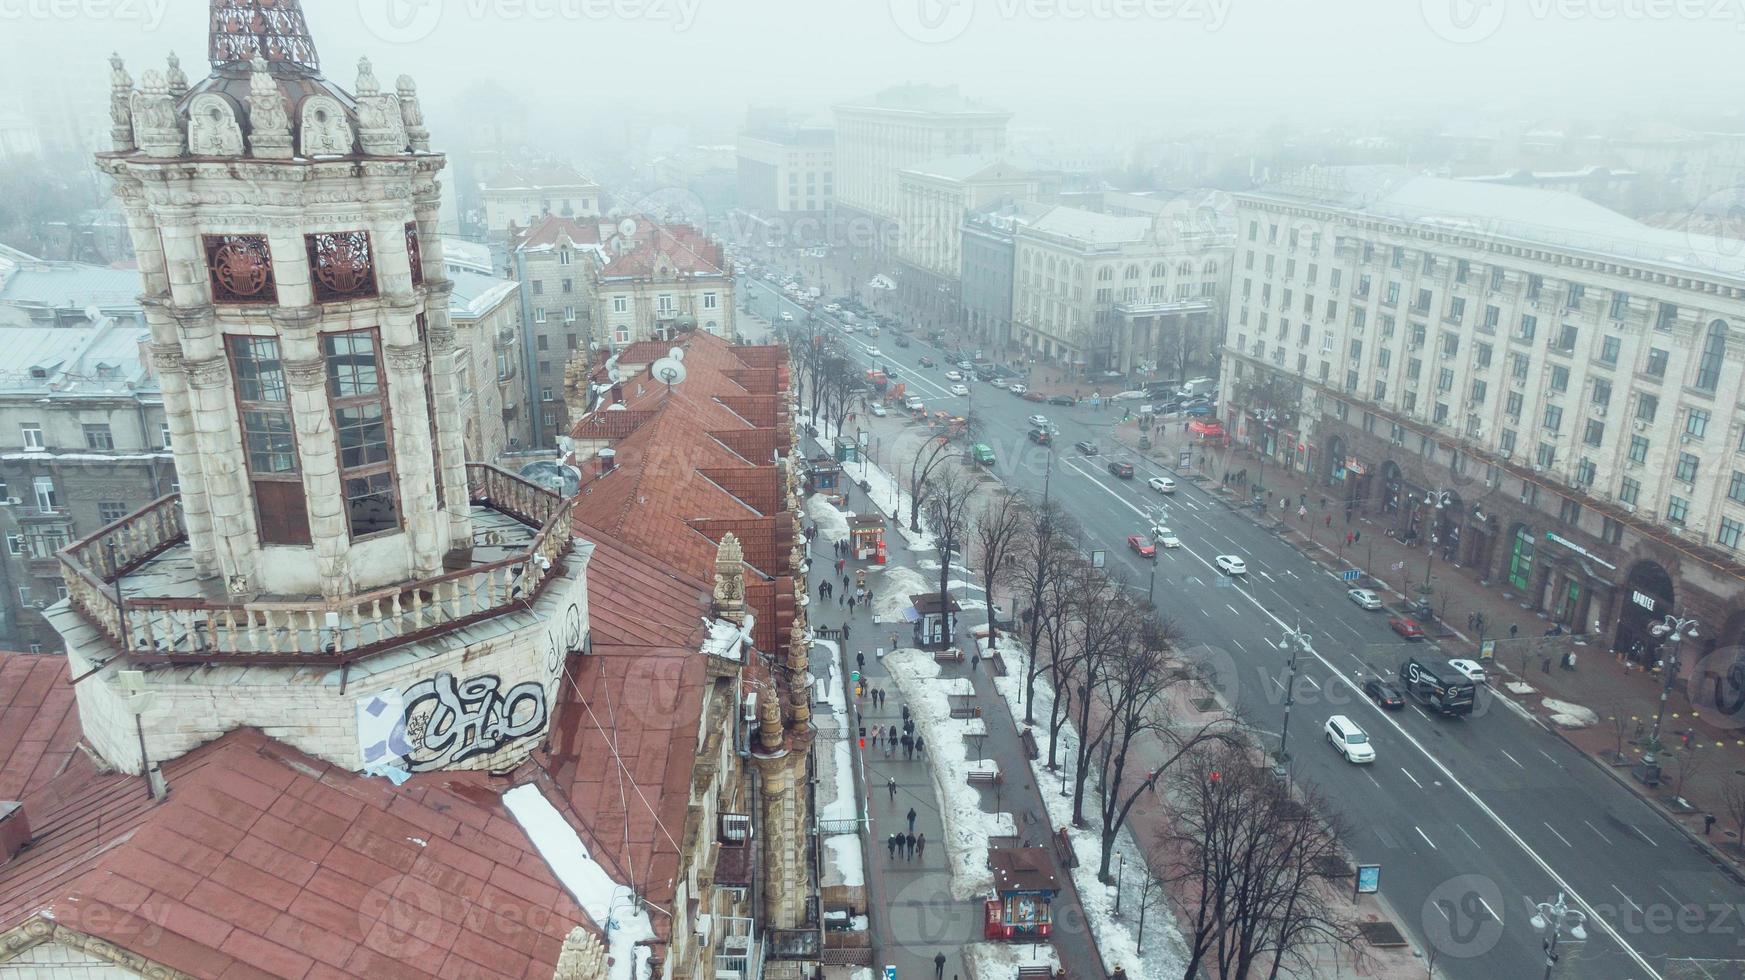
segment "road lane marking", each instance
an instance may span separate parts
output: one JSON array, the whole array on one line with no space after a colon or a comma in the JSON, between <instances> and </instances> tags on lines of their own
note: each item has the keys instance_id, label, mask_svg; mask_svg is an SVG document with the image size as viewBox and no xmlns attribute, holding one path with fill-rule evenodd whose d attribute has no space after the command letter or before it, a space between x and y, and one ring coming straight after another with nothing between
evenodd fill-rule
<instances>
[{"instance_id":1,"label":"road lane marking","mask_svg":"<svg viewBox=\"0 0 1745 980\"><path fill-rule=\"evenodd\" d=\"M1235 607L1227 603L1226 608L1230 610L1233 615L1240 617L1241 614L1235 608Z\"/></svg>"},{"instance_id":2,"label":"road lane marking","mask_svg":"<svg viewBox=\"0 0 1745 980\"><path fill-rule=\"evenodd\" d=\"M1542 821L1545 826L1566 845L1573 848L1573 844L1569 841L1551 825L1548 822Z\"/></svg>"},{"instance_id":3,"label":"road lane marking","mask_svg":"<svg viewBox=\"0 0 1745 980\"><path fill-rule=\"evenodd\" d=\"M1363 772L1364 776L1370 780L1378 789L1382 789L1381 785L1366 768Z\"/></svg>"},{"instance_id":4,"label":"road lane marking","mask_svg":"<svg viewBox=\"0 0 1745 980\"><path fill-rule=\"evenodd\" d=\"M1321 688L1320 684L1315 681L1313 677L1303 674L1303 681L1315 690L1320 690Z\"/></svg>"},{"instance_id":5,"label":"road lane marking","mask_svg":"<svg viewBox=\"0 0 1745 980\"><path fill-rule=\"evenodd\" d=\"M1275 582L1276 580L1264 570L1256 569L1257 573L1259 574L1270 582Z\"/></svg>"},{"instance_id":6,"label":"road lane marking","mask_svg":"<svg viewBox=\"0 0 1745 980\"><path fill-rule=\"evenodd\" d=\"M1262 637L1265 642L1274 649L1277 649L1277 644L1269 638Z\"/></svg>"},{"instance_id":7,"label":"road lane marking","mask_svg":"<svg viewBox=\"0 0 1745 980\"><path fill-rule=\"evenodd\" d=\"M1525 769L1524 765L1517 760L1509 753L1505 750L1499 749L1503 755L1518 767Z\"/></svg>"},{"instance_id":8,"label":"road lane marking","mask_svg":"<svg viewBox=\"0 0 1745 980\"><path fill-rule=\"evenodd\" d=\"M1407 770L1401 767L1401 771L1419 788L1422 789L1423 785Z\"/></svg>"},{"instance_id":9,"label":"road lane marking","mask_svg":"<svg viewBox=\"0 0 1745 980\"><path fill-rule=\"evenodd\" d=\"M1414 829L1418 834L1432 849L1436 849L1436 845L1434 843L1420 828L1415 825Z\"/></svg>"},{"instance_id":10,"label":"road lane marking","mask_svg":"<svg viewBox=\"0 0 1745 980\"><path fill-rule=\"evenodd\" d=\"M1610 886L1640 915L1644 910L1625 893L1614 884Z\"/></svg>"},{"instance_id":11,"label":"road lane marking","mask_svg":"<svg viewBox=\"0 0 1745 980\"><path fill-rule=\"evenodd\" d=\"M1682 907L1689 904L1674 895L1658 883L1655 887L1659 890L1675 903Z\"/></svg>"},{"instance_id":12,"label":"road lane marking","mask_svg":"<svg viewBox=\"0 0 1745 980\"><path fill-rule=\"evenodd\" d=\"M1537 751L1554 764L1561 765L1556 758L1552 756L1543 749L1538 749Z\"/></svg>"},{"instance_id":13,"label":"road lane marking","mask_svg":"<svg viewBox=\"0 0 1745 980\"><path fill-rule=\"evenodd\" d=\"M1583 823L1606 843L1610 843L1609 838L1604 834L1594 825L1585 819L1583 819Z\"/></svg>"},{"instance_id":14,"label":"road lane marking","mask_svg":"<svg viewBox=\"0 0 1745 980\"><path fill-rule=\"evenodd\" d=\"M1476 847L1482 847L1459 823L1455 823L1456 829L1471 842Z\"/></svg>"},{"instance_id":15,"label":"road lane marking","mask_svg":"<svg viewBox=\"0 0 1745 980\"><path fill-rule=\"evenodd\" d=\"M1658 847L1658 843L1634 824L1629 824L1632 830L1653 846Z\"/></svg>"},{"instance_id":16,"label":"road lane marking","mask_svg":"<svg viewBox=\"0 0 1745 980\"><path fill-rule=\"evenodd\" d=\"M1474 895L1481 905L1492 918L1498 922L1502 921L1501 917L1491 908L1481 895Z\"/></svg>"}]
</instances>

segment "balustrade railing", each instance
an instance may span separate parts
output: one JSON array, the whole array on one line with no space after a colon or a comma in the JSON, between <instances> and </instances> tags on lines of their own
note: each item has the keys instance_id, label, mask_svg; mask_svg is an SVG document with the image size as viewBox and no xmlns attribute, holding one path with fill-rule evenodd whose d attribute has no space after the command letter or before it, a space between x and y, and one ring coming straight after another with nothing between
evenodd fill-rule
<instances>
[{"instance_id":1,"label":"balustrade railing","mask_svg":"<svg viewBox=\"0 0 1745 980\"><path fill-rule=\"evenodd\" d=\"M426 578L341 597L305 599L235 599L129 594L124 597L116 582L161 552L187 539L178 496L169 496L62 550L59 555L73 606L114 641L137 655L162 655L169 659L280 658L330 658L342 660L416 638L428 631L501 612L535 597L571 544L570 519L573 501L491 465L467 464L469 498L537 529L526 548L508 557Z\"/></svg>"}]
</instances>

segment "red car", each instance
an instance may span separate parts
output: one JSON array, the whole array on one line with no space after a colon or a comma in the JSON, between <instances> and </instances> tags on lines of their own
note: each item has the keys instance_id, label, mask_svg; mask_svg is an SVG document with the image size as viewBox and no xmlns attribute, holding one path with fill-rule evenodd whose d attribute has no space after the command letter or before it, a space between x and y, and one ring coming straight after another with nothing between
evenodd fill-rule
<instances>
[{"instance_id":1,"label":"red car","mask_svg":"<svg viewBox=\"0 0 1745 980\"><path fill-rule=\"evenodd\" d=\"M1408 640L1423 640L1426 635L1422 627L1414 619L1407 617L1393 617L1388 620L1388 625L1398 634Z\"/></svg>"},{"instance_id":2,"label":"red car","mask_svg":"<svg viewBox=\"0 0 1745 980\"><path fill-rule=\"evenodd\" d=\"M1035 391L1027 391L1021 396L1025 401L1040 403L1046 401L1046 397L1041 392Z\"/></svg>"},{"instance_id":3,"label":"red car","mask_svg":"<svg viewBox=\"0 0 1745 980\"><path fill-rule=\"evenodd\" d=\"M1156 546L1149 538L1143 535L1134 534L1127 538L1128 547L1145 559L1156 559Z\"/></svg>"}]
</instances>

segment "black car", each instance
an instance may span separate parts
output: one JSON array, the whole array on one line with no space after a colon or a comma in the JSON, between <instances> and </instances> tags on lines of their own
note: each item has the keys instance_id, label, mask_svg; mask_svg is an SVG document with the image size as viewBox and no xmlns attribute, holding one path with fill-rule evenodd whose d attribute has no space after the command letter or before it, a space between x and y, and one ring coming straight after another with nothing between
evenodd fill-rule
<instances>
[{"instance_id":1,"label":"black car","mask_svg":"<svg viewBox=\"0 0 1745 980\"><path fill-rule=\"evenodd\" d=\"M1116 460L1108 462L1107 469L1111 474L1121 479L1132 479L1135 474L1134 465L1130 462Z\"/></svg>"},{"instance_id":2,"label":"black car","mask_svg":"<svg viewBox=\"0 0 1745 980\"><path fill-rule=\"evenodd\" d=\"M1405 704L1403 692L1391 684L1378 678L1370 678L1364 682L1363 687L1364 693L1371 698L1381 707L1395 710L1402 709Z\"/></svg>"},{"instance_id":3,"label":"black car","mask_svg":"<svg viewBox=\"0 0 1745 980\"><path fill-rule=\"evenodd\" d=\"M1086 440L1075 443L1075 448L1083 454L1087 456L1092 456L1100 454L1100 449L1094 441Z\"/></svg>"},{"instance_id":4,"label":"black car","mask_svg":"<svg viewBox=\"0 0 1745 980\"><path fill-rule=\"evenodd\" d=\"M1066 394L1057 394L1049 398L1049 404L1071 406L1076 404L1076 400L1073 396Z\"/></svg>"},{"instance_id":5,"label":"black car","mask_svg":"<svg viewBox=\"0 0 1745 980\"><path fill-rule=\"evenodd\" d=\"M1052 444L1052 436L1048 431L1038 428L1031 428L1028 433L1028 439L1033 443L1039 445L1046 446Z\"/></svg>"},{"instance_id":6,"label":"black car","mask_svg":"<svg viewBox=\"0 0 1745 980\"><path fill-rule=\"evenodd\" d=\"M911 346L911 341L907 335L898 333L895 337L894 343L896 347L903 348L907 348Z\"/></svg>"}]
</instances>

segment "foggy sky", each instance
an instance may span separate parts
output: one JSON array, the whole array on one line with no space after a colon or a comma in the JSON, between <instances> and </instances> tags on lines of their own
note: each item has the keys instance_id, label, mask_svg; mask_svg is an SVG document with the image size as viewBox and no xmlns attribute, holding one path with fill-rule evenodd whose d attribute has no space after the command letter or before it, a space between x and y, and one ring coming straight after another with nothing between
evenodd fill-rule
<instances>
[{"instance_id":1,"label":"foggy sky","mask_svg":"<svg viewBox=\"0 0 1745 980\"><path fill-rule=\"evenodd\" d=\"M1561 119L1696 110L1735 111L1745 79L1745 0L1490 0L656 0L304 0L327 74L349 87L359 54L369 54L384 81L406 71L417 77L434 121L441 119L441 101L488 77L524 94L536 123L582 130L646 116L690 126L698 137L731 136L749 103L824 113L831 103L905 81L957 83L966 94L1016 112L1015 125L1088 138L1167 138L1191 129L1376 122L1450 113ZM0 0L0 80L26 72L106 84L105 54L118 49L136 78L174 49L192 78L205 73L206 4L196 0Z\"/></svg>"}]
</instances>

